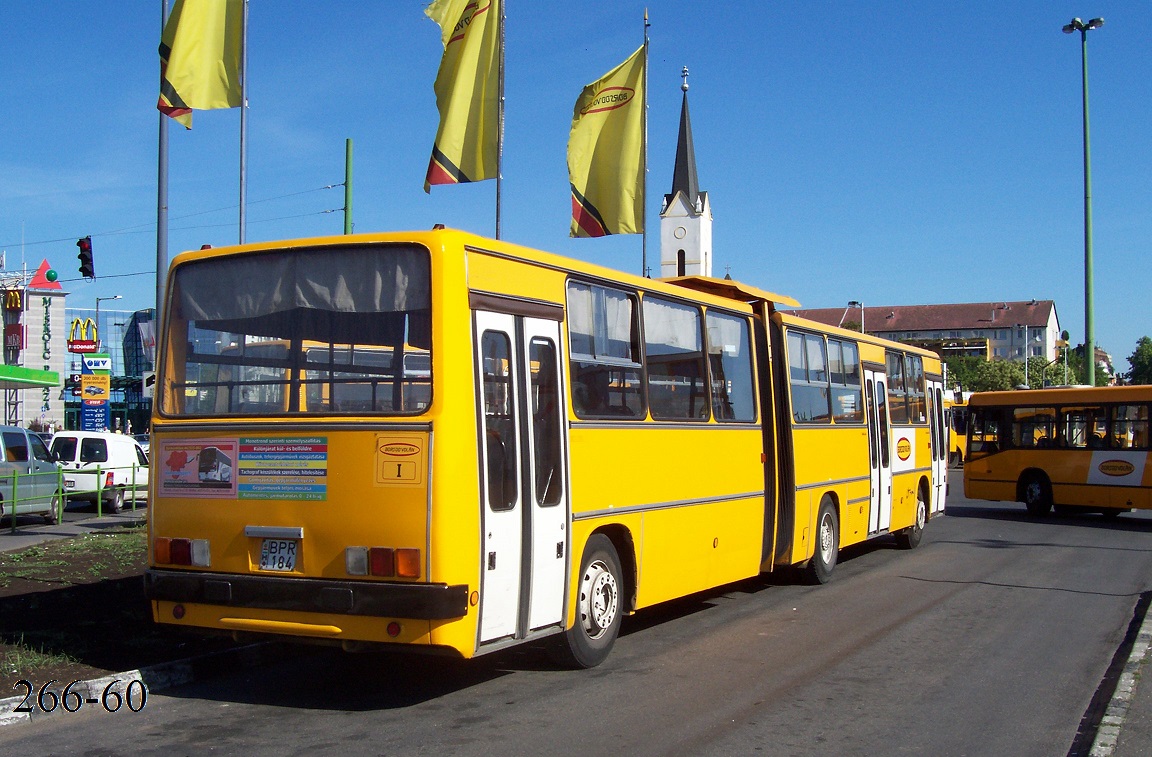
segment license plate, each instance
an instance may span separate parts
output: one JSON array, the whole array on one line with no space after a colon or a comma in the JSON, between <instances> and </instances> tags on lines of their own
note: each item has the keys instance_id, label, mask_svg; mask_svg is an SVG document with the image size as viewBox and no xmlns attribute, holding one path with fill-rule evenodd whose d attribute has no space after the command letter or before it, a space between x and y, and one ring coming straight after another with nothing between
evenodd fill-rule
<instances>
[{"instance_id":1,"label":"license plate","mask_svg":"<svg viewBox=\"0 0 1152 757\"><path fill-rule=\"evenodd\" d=\"M298 540L265 538L262 542L262 547L259 568L262 570L288 572L295 570L299 544Z\"/></svg>"}]
</instances>

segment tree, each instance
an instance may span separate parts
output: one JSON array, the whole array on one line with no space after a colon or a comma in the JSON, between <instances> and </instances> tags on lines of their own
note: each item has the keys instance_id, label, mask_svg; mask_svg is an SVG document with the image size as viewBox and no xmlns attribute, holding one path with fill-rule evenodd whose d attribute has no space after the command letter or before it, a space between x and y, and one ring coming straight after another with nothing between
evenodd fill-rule
<instances>
[{"instance_id":1,"label":"tree","mask_svg":"<svg viewBox=\"0 0 1152 757\"><path fill-rule=\"evenodd\" d=\"M1132 384L1152 384L1152 338L1144 336L1138 340L1135 351L1128 359L1131 367L1129 379Z\"/></svg>"}]
</instances>

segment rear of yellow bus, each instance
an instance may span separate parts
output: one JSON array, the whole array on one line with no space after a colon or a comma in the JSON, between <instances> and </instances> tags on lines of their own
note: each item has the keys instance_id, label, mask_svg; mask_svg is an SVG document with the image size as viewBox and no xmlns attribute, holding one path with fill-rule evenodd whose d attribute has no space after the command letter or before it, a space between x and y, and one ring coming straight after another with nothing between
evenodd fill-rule
<instances>
[{"instance_id":1,"label":"rear of yellow bus","mask_svg":"<svg viewBox=\"0 0 1152 757\"><path fill-rule=\"evenodd\" d=\"M373 642L443 648L469 657L475 649L478 517L474 505L435 513L436 506L477 502L476 475L464 475L434 497L435 459L475 468L475 422L436 424L445 407L471 408L470 380L442 385L444 355L468 355L468 330L447 327L468 305L433 301L432 290L465 292L461 255L444 254L442 234L329 238L184 253L172 263L162 331L152 432L150 563L145 582L156 622L246 634L268 634L331 642L353 648ZM453 366L467 377L469 365Z\"/></svg>"}]
</instances>

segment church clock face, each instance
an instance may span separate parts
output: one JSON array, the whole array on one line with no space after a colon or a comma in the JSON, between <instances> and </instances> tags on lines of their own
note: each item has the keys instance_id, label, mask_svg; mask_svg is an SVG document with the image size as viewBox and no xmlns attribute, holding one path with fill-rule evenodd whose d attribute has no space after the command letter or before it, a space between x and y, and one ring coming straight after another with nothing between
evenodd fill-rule
<instances>
[{"instance_id":1,"label":"church clock face","mask_svg":"<svg viewBox=\"0 0 1152 757\"><path fill-rule=\"evenodd\" d=\"M683 239L686 234L686 229L682 226L677 226L674 231L674 236L678 239Z\"/></svg>"}]
</instances>

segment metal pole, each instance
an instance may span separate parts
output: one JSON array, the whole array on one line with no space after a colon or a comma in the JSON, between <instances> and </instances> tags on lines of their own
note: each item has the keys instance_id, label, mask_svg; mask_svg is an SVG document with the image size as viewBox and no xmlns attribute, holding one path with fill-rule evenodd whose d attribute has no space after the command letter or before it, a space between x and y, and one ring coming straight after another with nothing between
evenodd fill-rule
<instances>
[{"instance_id":1,"label":"metal pole","mask_svg":"<svg viewBox=\"0 0 1152 757\"><path fill-rule=\"evenodd\" d=\"M1088 27L1080 29L1082 38L1082 71L1083 117L1084 181L1085 302L1085 384L1095 386L1095 349L1093 269L1090 149L1088 75L1087 48L1086 42Z\"/></svg>"},{"instance_id":2,"label":"metal pole","mask_svg":"<svg viewBox=\"0 0 1152 757\"><path fill-rule=\"evenodd\" d=\"M649 25L648 11L645 7L644 16L644 71L643 82L644 96L642 108L642 184L641 188L642 204L641 222L642 226L642 265L641 276L648 276L647 259L647 162L648 140L647 136L648 84L649 43L648 31Z\"/></svg>"},{"instance_id":3,"label":"metal pole","mask_svg":"<svg viewBox=\"0 0 1152 757\"><path fill-rule=\"evenodd\" d=\"M247 62L248 50L247 37L249 5L248 0L243 1L243 9L241 55L241 111L240 140L240 183L239 206L239 243L244 245L246 238L246 190L247 168L247 115L248 111L247 94Z\"/></svg>"},{"instance_id":4,"label":"metal pole","mask_svg":"<svg viewBox=\"0 0 1152 757\"><path fill-rule=\"evenodd\" d=\"M504 69L505 59L504 55L506 15L505 0L500 1L499 29L498 80L498 108L497 131L498 135L497 152L495 238L501 240L502 230L502 175L504 131L505 89Z\"/></svg>"},{"instance_id":5,"label":"metal pole","mask_svg":"<svg viewBox=\"0 0 1152 757\"><path fill-rule=\"evenodd\" d=\"M344 204L344 235L352 234L352 165L353 147L352 139L346 139L346 172L344 186L345 191Z\"/></svg>"},{"instance_id":6,"label":"metal pole","mask_svg":"<svg viewBox=\"0 0 1152 757\"><path fill-rule=\"evenodd\" d=\"M169 145L168 116L160 111L159 117L158 162L158 191L157 214L155 304L156 320L160 319L160 310L163 300L168 262L168 161ZM162 0L161 35L168 16L168 0Z\"/></svg>"}]
</instances>

